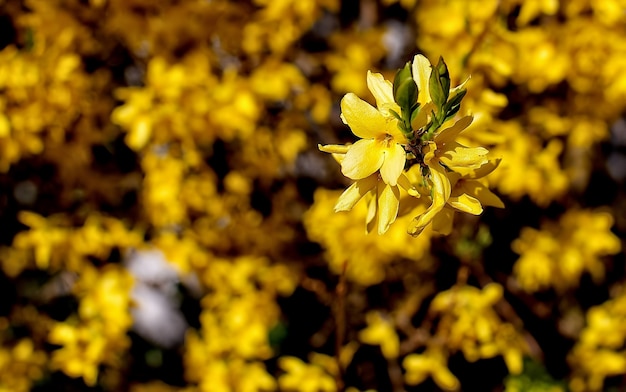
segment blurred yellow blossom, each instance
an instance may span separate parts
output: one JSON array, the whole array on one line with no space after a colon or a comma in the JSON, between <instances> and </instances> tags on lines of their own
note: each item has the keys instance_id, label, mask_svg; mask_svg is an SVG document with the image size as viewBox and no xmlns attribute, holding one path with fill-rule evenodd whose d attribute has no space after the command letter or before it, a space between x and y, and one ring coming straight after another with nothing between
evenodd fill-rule
<instances>
[{"instance_id":1,"label":"blurred yellow blossom","mask_svg":"<svg viewBox=\"0 0 626 392\"><path fill-rule=\"evenodd\" d=\"M600 257L618 253L621 248L620 240L610 231L613 224L613 218L608 212L572 209L566 212L561 218L559 222L545 222L539 230L527 227L523 228L519 238L512 243L512 248L520 257L514 266L514 275L523 289L529 292L534 292L552 287L561 292L578 285L581 275L588 271L597 282L604 277L604 265Z\"/></svg>"},{"instance_id":2,"label":"blurred yellow blossom","mask_svg":"<svg viewBox=\"0 0 626 392\"><path fill-rule=\"evenodd\" d=\"M398 336L395 331L393 324L378 312L372 312L367 312L366 317L367 327L359 332L359 339L364 343L374 345L379 345L384 357L388 359L398 358L399 352L399 346L400 344Z\"/></svg>"}]
</instances>

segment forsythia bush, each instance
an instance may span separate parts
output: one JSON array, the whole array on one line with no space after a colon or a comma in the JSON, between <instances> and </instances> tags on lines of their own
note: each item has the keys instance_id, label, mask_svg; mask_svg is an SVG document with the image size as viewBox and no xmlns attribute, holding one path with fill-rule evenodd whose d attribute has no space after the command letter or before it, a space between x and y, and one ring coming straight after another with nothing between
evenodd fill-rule
<instances>
[{"instance_id":1,"label":"forsythia bush","mask_svg":"<svg viewBox=\"0 0 626 392\"><path fill-rule=\"evenodd\" d=\"M0 392L59 390L128 391L453 391L597 391L626 389L626 266L623 249L626 232L626 19L626 0L553 0L272 0L0 0Z\"/></svg>"}]
</instances>

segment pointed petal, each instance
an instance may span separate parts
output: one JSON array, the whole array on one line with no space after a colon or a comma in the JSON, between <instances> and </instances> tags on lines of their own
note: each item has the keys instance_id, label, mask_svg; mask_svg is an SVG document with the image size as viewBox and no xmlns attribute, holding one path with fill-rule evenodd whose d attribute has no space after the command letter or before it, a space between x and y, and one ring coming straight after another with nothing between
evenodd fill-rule
<instances>
[{"instance_id":1,"label":"pointed petal","mask_svg":"<svg viewBox=\"0 0 626 392\"><path fill-rule=\"evenodd\" d=\"M494 171L499 165L502 159L500 158L494 158L496 159L491 159L485 164L469 173L464 177L468 178L480 178L484 177Z\"/></svg>"},{"instance_id":2,"label":"pointed petal","mask_svg":"<svg viewBox=\"0 0 626 392\"><path fill-rule=\"evenodd\" d=\"M482 206L479 200L465 193L458 196L451 196L448 200L448 204L453 207L459 210L470 214L477 215L481 214L483 210Z\"/></svg>"},{"instance_id":3,"label":"pointed petal","mask_svg":"<svg viewBox=\"0 0 626 392\"><path fill-rule=\"evenodd\" d=\"M464 180L461 187L464 192L474 197L484 206L488 206L500 208L504 208L504 204L499 197L489 190L488 187L479 181L473 180Z\"/></svg>"},{"instance_id":4,"label":"pointed petal","mask_svg":"<svg viewBox=\"0 0 626 392\"><path fill-rule=\"evenodd\" d=\"M399 203L399 190L397 187L379 182L378 189L378 234L380 235L384 234L395 220L397 216Z\"/></svg>"},{"instance_id":5,"label":"pointed petal","mask_svg":"<svg viewBox=\"0 0 626 392\"><path fill-rule=\"evenodd\" d=\"M430 177L432 181L432 203L424 213L414 218L410 225L408 232L411 235L416 236L420 234L424 229L443 208L450 196L451 190L450 183L446 175L445 170L440 164L435 164L430 167Z\"/></svg>"},{"instance_id":6,"label":"pointed petal","mask_svg":"<svg viewBox=\"0 0 626 392\"><path fill-rule=\"evenodd\" d=\"M441 131L435 138L435 142L439 145L443 145L450 142L454 141L459 134L463 131L471 124L473 120L473 116L466 116L456 121L454 125Z\"/></svg>"},{"instance_id":7,"label":"pointed petal","mask_svg":"<svg viewBox=\"0 0 626 392\"><path fill-rule=\"evenodd\" d=\"M391 103L395 103L393 96L393 86L391 82L384 79L383 75L379 73L373 73L368 70L367 77L367 85L369 90L370 90L376 101L377 107L380 109L387 104Z\"/></svg>"},{"instance_id":8,"label":"pointed petal","mask_svg":"<svg viewBox=\"0 0 626 392\"><path fill-rule=\"evenodd\" d=\"M428 87L428 83L430 78L431 70L431 63L424 55L419 54L414 57L412 65L412 70L413 78L419 90L418 101L423 105L431 101L430 95Z\"/></svg>"},{"instance_id":9,"label":"pointed petal","mask_svg":"<svg viewBox=\"0 0 626 392\"><path fill-rule=\"evenodd\" d=\"M395 144L384 150L384 160L380 170L381 176L384 182L392 186L396 186L398 179L404 168L406 160L406 154L404 148L398 144Z\"/></svg>"},{"instance_id":10,"label":"pointed petal","mask_svg":"<svg viewBox=\"0 0 626 392\"><path fill-rule=\"evenodd\" d=\"M458 91L464 88L465 86L471 78L471 75L470 75L460 84L457 86L451 89L450 90L450 96L452 96Z\"/></svg>"},{"instance_id":11,"label":"pointed petal","mask_svg":"<svg viewBox=\"0 0 626 392\"><path fill-rule=\"evenodd\" d=\"M350 146L348 145L324 145L318 144L318 149L323 152L335 154L345 154L348 150Z\"/></svg>"},{"instance_id":12,"label":"pointed petal","mask_svg":"<svg viewBox=\"0 0 626 392\"><path fill-rule=\"evenodd\" d=\"M407 176L403 173L398 177L398 185L399 185L407 191L409 195L418 198L421 196L419 192L417 190L410 182Z\"/></svg>"},{"instance_id":13,"label":"pointed petal","mask_svg":"<svg viewBox=\"0 0 626 392\"><path fill-rule=\"evenodd\" d=\"M471 148L465 147L457 143L452 143L446 150L443 155L440 156L439 160L449 168L462 174L465 171L469 171L474 170L488 163L488 150L482 147Z\"/></svg>"},{"instance_id":14,"label":"pointed petal","mask_svg":"<svg viewBox=\"0 0 626 392\"><path fill-rule=\"evenodd\" d=\"M377 181L377 175L371 175L369 177L359 180L354 183L343 192L339 198L334 208L335 212L351 210L358 202L361 198L371 190L375 188Z\"/></svg>"},{"instance_id":15,"label":"pointed petal","mask_svg":"<svg viewBox=\"0 0 626 392\"><path fill-rule=\"evenodd\" d=\"M356 136L365 139L372 139L384 133L387 121L383 115L375 108L368 103L362 100L352 93L348 93L344 97L341 102L342 118Z\"/></svg>"},{"instance_id":16,"label":"pointed petal","mask_svg":"<svg viewBox=\"0 0 626 392\"><path fill-rule=\"evenodd\" d=\"M383 163L385 156L379 145L379 143L371 139L362 139L351 145L341 165L343 174L347 177L356 180L369 176L379 170Z\"/></svg>"}]
</instances>

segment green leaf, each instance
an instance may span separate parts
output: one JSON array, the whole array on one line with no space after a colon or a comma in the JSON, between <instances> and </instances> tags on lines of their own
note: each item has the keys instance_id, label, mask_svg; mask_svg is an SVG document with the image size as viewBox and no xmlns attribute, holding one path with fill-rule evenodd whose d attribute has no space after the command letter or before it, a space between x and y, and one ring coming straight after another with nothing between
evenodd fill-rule
<instances>
[{"instance_id":1,"label":"green leaf","mask_svg":"<svg viewBox=\"0 0 626 392\"><path fill-rule=\"evenodd\" d=\"M417 86L413 79L409 79L401 83L397 90L397 94L395 98L397 103L400 107L402 109L402 113L409 117L411 112L411 109L417 100L418 93Z\"/></svg>"},{"instance_id":2,"label":"green leaf","mask_svg":"<svg viewBox=\"0 0 626 392\"><path fill-rule=\"evenodd\" d=\"M444 106L445 117L444 122L448 119L452 118L459 111L461 104L462 100L468 91L465 89L460 89Z\"/></svg>"},{"instance_id":3,"label":"green leaf","mask_svg":"<svg viewBox=\"0 0 626 392\"><path fill-rule=\"evenodd\" d=\"M450 80L448 70L443 58L440 57L439 62L436 66L433 66L429 81L429 90L432 100L438 109L441 109L448 99L450 87Z\"/></svg>"},{"instance_id":4,"label":"green leaf","mask_svg":"<svg viewBox=\"0 0 626 392\"><path fill-rule=\"evenodd\" d=\"M403 82L409 79L412 79L411 68L411 63L407 62L403 68L398 70L396 73L393 84L393 93L394 97L397 103L397 92L400 85Z\"/></svg>"}]
</instances>

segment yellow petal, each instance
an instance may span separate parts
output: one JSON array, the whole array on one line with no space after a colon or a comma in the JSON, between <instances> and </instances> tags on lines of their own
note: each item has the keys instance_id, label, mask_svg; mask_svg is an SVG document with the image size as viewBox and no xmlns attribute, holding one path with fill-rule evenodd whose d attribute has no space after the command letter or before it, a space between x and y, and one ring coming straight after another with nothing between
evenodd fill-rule
<instances>
[{"instance_id":1,"label":"yellow petal","mask_svg":"<svg viewBox=\"0 0 626 392\"><path fill-rule=\"evenodd\" d=\"M362 139L351 145L341 164L343 174L347 177L356 180L369 176L379 170L383 163L385 156L382 149L379 147L379 143L372 139Z\"/></svg>"},{"instance_id":2,"label":"yellow petal","mask_svg":"<svg viewBox=\"0 0 626 392\"><path fill-rule=\"evenodd\" d=\"M465 193L457 196L451 196L448 200L448 204L453 207L463 212L470 213L468 214L478 215L482 213L483 209L480 202L475 198Z\"/></svg>"},{"instance_id":3,"label":"yellow petal","mask_svg":"<svg viewBox=\"0 0 626 392\"><path fill-rule=\"evenodd\" d=\"M341 102L342 118L356 136L365 139L373 139L380 135L385 133L385 128L387 125L387 121L383 115L375 108L368 103L362 100L352 93L348 93L343 98Z\"/></svg>"},{"instance_id":4,"label":"yellow petal","mask_svg":"<svg viewBox=\"0 0 626 392\"><path fill-rule=\"evenodd\" d=\"M461 187L462 191L474 197L484 206L488 206L500 208L504 208L504 205L500 198L488 189L488 187L479 181L473 180L463 180Z\"/></svg>"},{"instance_id":5,"label":"yellow petal","mask_svg":"<svg viewBox=\"0 0 626 392\"><path fill-rule=\"evenodd\" d=\"M379 181L378 190L378 234L380 235L384 234L395 220L397 216L399 203L399 189L394 186L390 186Z\"/></svg>"},{"instance_id":6,"label":"yellow petal","mask_svg":"<svg viewBox=\"0 0 626 392\"><path fill-rule=\"evenodd\" d=\"M430 141L423 146L422 151L423 159L426 164L430 166L431 162L437 161L435 155L436 150L437 152L437 146L434 142Z\"/></svg>"},{"instance_id":7,"label":"yellow petal","mask_svg":"<svg viewBox=\"0 0 626 392\"><path fill-rule=\"evenodd\" d=\"M469 148L461 145L455 142L453 142L440 157L440 161L452 170L463 174L466 172L470 172L488 163L488 150L482 147Z\"/></svg>"},{"instance_id":8,"label":"yellow petal","mask_svg":"<svg viewBox=\"0 0 626 392\"><path fill-rule=\"evenodd\" d=\"M373 73L368 70L367 77L367 85L375 99L378 109L385 114L389 107L394 105L396 106L393 96L393 86L391 82L387 80L379 73Z\"/></svg>"},{"instance_id":9,"label":"yellow petal","mask_svg":"<svg viewBox=\"0 0 626 392\"><path fill-rule=\"evenodd\" d=\"M454 210L445 206L433 219L433 231L442 235L448 235L451 233L453 226L454 214Z\"/></svg>"},{"instance_id":10,"label":"yellow petal","mask_svg":"<svg viewBox=\"0 0 626 392\"><path fill-rule=\"evenodd\" d=\"M393 144L392 146L384 150L384 160L382 165L380 168L380 173L384 182L392 186L396 186L398 179L404 168L406 160L406 154L404 148L398 144Z\"/></svg>"},{"instance_id":11,"label":"yellow petal","mask_svg":"<svg viewBox=\"0 0 626 392\"><path fill-rule=\"evenodd\" d=\"M346 154L350 146L348 145L322 145L318 144L318 149L323 152L335 154Z\"/></svg>"},{"instance_id":12,"label":"yellow petal","mask_svg":"<svg viewBox=\"0 0 626 392\"><path fill-rule=\"evenodd\" d=\"M431 102L428 103L420 107L418 114L412 122L411 124L413 129L418 130L426 126L429 121L429 117L434 109L435 109L435 105Z\"/></svg>"},{"instance_id":13,"label":"yellow petal","mask_svg":"<svg viewBox=\"0 0 626 392\"><path fill-rule=\"evenodd\" d=\"M472 171L464 175L464 177L469 178L480 178L484 177L494 171L499 165L502 159L500 158L496 158L494 159L490 159L487 163Z\"/></svg>"},{"instance_id":14,"label":"yellow petal","mask_svg":"<svg viewBox=\"0 0 626 392\"><path fill-rule=\"evenodd\" d=\"M344 211L348 211L352 209L364 195L375 187L377 182L377 175L375 174L366 178L359 180L354 183L343 192L339 198L334 208L334 212Z\"/></svg>"},{"instance_id":15,"label":"yellow petal","mask_svg":"<svg viewBox=\"0 0 626 392\"><path fill-rule=\"evenodd\" d=\"M473 120L473 116L466 116L456 121L454 125L441 131L435 138L435 142L439 145L443 145L447 143L453 142L459 134L463 131L471 124Z\"/></svg>"},{"instance_id":16,"label":"yellow petal","mask_svg":"<svg viewBox=\"0 0 626 392\"><path fill-rule=\"evenodd\" d=\"M428 87L428 83L430 78L431 70L431 63L424 55L419 54L414 57L412 65L412 72L413 78L419 90L418 101L423 105L431 101L430 95Z\"/></svg>"},{"instance_id":17,"label":"yellow petal","mask_svg":"<svg viewBox=\"0 0 626 392\"><path fill-rule=\"evenodd\" d=\"M410 196L412 196L418 198L421 196L417 190L410 182L407 176L403 173L398 177L398 184L406 190Z\"/></svg>"},{"instance_id":18,"label":"yellow petal","mask_svg":"<svg viewBox=\"0 0 626 392\"><path fill-rule=\"evenodd\" d=\"M451 186L449 180L446 175L445 170L440 164L435 164L430 167L430 176L432 183L432 203L425 212L413 219L408 231L409 234L415 236L419 235L424 229L443 208L450 196L451 190Z\"/></svg>"}]
</instances>

